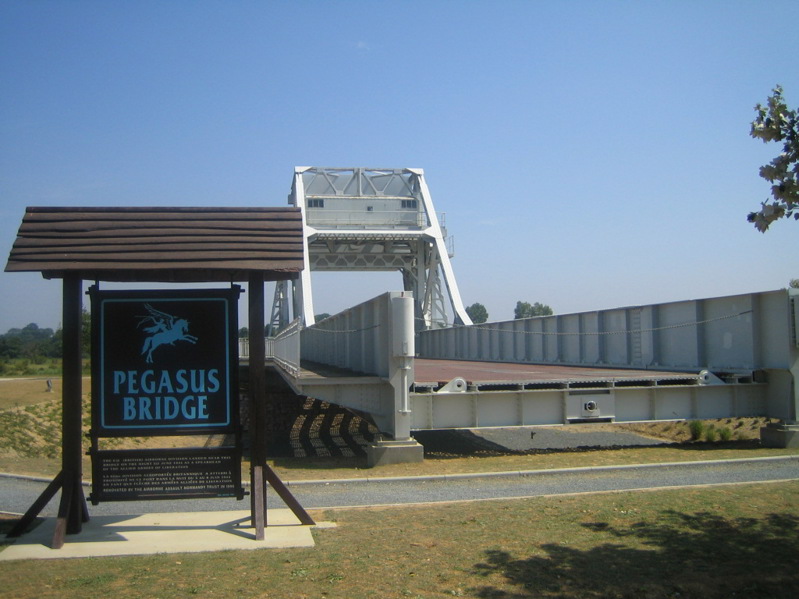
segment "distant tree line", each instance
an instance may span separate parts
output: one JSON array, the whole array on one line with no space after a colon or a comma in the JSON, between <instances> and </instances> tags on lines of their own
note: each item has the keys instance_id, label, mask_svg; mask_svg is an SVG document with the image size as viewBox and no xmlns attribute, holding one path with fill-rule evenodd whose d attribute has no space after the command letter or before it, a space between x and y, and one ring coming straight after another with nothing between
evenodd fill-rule
<instances>
[{"instance_id":1,"label":"distant tree line","mask_svg":"<svg viewBox=\"0 0 799 599\"><path fill-rule=\"evenodd\" d=\"M50 328L40 328L36 323L31 323L24 327L9 329L7 333L0 336L0 359L22 359L35 360L45 358L60 358L62 349L60 341L62 336L60 329L57 334Z\"/></svg>"},{"instance_id":2,"label":"distant tree line","mask_svg":"<svg viewBox=\"0 0 799 599\"><path fill-rule=\"evenodd\" d=\"M12 328L0 337L0 359L7 360L23 359L34 361L49 358L62 358L63 329L59 328L55 331L50 328L41 328L35 323L31 323L22 328ZM85 358L91 355L91 320L89 312L84 310L82 316L82 349Z\"/></svg>"},{"instance_id":3,"label":"distant tree line","mask_svg":"<svg viewBox=\"0 0 799 599\"><path fill-rule=\"evenodd\" d=\"M539 316L546 316L554 314L553 310L550 306L536 302L532 304L527 302L517 301L514 313L514 319L528 318ZM488 318L488 312L484 305L480 303L475 303L464 308L474 324L481 324L487 322Z\"/></svg>"},{"instance_id":4,"label":"distant tree line","mask_svg":"<svg viewBox=\"0 0 799 599\"><path fill-rule=\"evenodd\" d=\"M514 319L528 318L532 317L553 315L554 312L550 306L536 302L532 304L525 302L518 301L514 311Z\"/></svg>"}]
</instances>

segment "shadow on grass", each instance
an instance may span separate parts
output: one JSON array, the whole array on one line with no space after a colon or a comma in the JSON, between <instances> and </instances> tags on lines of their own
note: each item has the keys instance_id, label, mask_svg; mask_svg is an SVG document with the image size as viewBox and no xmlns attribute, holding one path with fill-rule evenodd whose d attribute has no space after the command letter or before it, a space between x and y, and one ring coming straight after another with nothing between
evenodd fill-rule
<instances>
[{"instance_id":1,"label":"shadow on grass","mask_svg":"<svg viewBox=\"0 0 799 599\"><path fill-rule=\"evenodd\" d=\"M491 550L486 552L486 562L474 565L473 573L486 577L499 575L504 579L501 587L485 586L476 589L477 596L488 599L519 599L523 597L681 597L722 597L799 598L799 516L771 513L761 518L728 518L708 513L686 514L666 510L656 522L639 522L619 529L603 522L589 523L582 525L602 537L598 546L583 550L552 543L541 545L538 549L547 555L516 557L505 551Z\"/></svg>"},{"instance_id":2,"label":"shadow on grass","mask_svg":"<svg viewBox=\"0 0 799 599\"><path fill-rule=\"evenodd\" d=\"M460 429L454 430L444 430L416 431L412 436L424 446L425 457L440 459L459 458L466 456L475 457L488 457L504 455L535 455L561 453L581 453L614 450L637 450L649 448L670 448L691 451L699 451L706 452L720 450L750 450L760 448L761 444L759 440L720 442L706 442L694 441L669 443L665 442L654 442L650 444L616 444L594 445L577 445L569 447L549 447L515 450L490 440L469 430Z\"/></svg>"},{"instance_id":3,"label":"shadow on grass","mask_svg":"<svg viewBox=\"0 0 799 599\"><path fill-rule=\"evenodd\" d=\"M434 457L439 459L456 458L467 456L477 457L482 456L511 455L521 453L509 449L502 445L490 441L471 431L462 429L454 430L444 429L440 430L422 430L413 432L413 437L424 446L425 457Z\"/></svg>"}]
</instances>

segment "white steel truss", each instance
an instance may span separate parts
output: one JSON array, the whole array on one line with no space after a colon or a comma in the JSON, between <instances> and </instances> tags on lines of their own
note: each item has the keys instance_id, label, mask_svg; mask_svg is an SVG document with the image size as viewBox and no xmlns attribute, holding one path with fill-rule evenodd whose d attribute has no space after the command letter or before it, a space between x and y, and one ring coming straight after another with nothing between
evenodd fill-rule
<instances>
[{"instance_id":1,"label":"white steel truss","mask_svg":"<svg viewBox=\"0 0 799 599\"><path fill-rule=\"evenodd\" d=\"M462 303L450 260L445 229L435 211L422 169L325 168L319 167L296 167L288 202L302 211L305 249L305 267L298 281L277 281L268 334L274 334L299 316L307 327L315 323L311 279L311 271L399 271L402 275L404 290L413 292L417 329L441 328L453 324L472 324Z\"/></svg>"}]
</instances>

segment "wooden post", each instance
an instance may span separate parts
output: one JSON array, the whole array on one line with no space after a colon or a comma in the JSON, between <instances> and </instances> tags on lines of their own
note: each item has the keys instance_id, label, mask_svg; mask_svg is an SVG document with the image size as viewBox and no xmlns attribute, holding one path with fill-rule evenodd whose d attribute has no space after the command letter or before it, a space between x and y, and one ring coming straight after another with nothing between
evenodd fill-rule
<instances>
[{"instance_id":1,"label":"wooden post","mask_svg":"<svg viewBox=\"0 0 799 599\"><path fill-rule=\"evenodd\" d=\"M266 398L264 318L264 272L256 271L249 274L248 306L249 310L249 390L250 412L251 456L252 523L256 530L256 540L264 540L266 522L266 479L264 473L264 467L266 463L266 415L265 402Z\"/></svg>"},{"instance_id":2,"label":"wooden post","mask_svg":"<svg viewBox=\"0 0 799 599\"><path fill-rule=\"evenodd\" d=\"M69 274L64 276L62 306L63 310L62 417L62 470L63 478L61 500L56 527L52 543L52 548L60 548L64 542L64 534L75 534L81 531L83 521L88 520L88 512L82 487L82 354L81 339L82 317L82 280L78 274Z\"/></svg>"},{"instance_id":3,"label":"wooden post","mask_svg":"<svg viewBox=\"0 0 799 599\"><path fill-rule=\"evenodd\" d=\"M62 314L63 325L62 356L62 469L7 536L18 536L22 534L56 493L61 488L61 495L56 525L51 547L57 549L63 546L66 534L78 534L82 529L82 523L90 520L82 486L82 356L81 339L82 317L82 280L78 274L67 274L63 281Z\"/></svg>"}]
</instances>

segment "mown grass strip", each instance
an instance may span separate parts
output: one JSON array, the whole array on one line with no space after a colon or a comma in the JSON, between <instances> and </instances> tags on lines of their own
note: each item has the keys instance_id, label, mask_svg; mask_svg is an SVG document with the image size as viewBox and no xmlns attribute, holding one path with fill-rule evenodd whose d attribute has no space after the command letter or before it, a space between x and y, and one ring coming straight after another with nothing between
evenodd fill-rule
<instances>
[{"instance_id":1,"label":"mown grass strip","mask_svg":"<svg viewBox=\"0 0 799 599\"><path fill-rule=\"evenodd\" d=\"M799 547L799 481L772 484L542 498L436 506L331 511L314 515L320 520L337 520L337 528L315 530L316 548L278 550L0 563L0 580L4 580L4 596L19 598L103 598L111 596L137 596L169 599L195 596L257 598L440 598L457 596L508 599L526 597L567 598L632 597L729 597L774 598L799 596L799 571L795 568Z\"/></svg>"}]
</instances>

